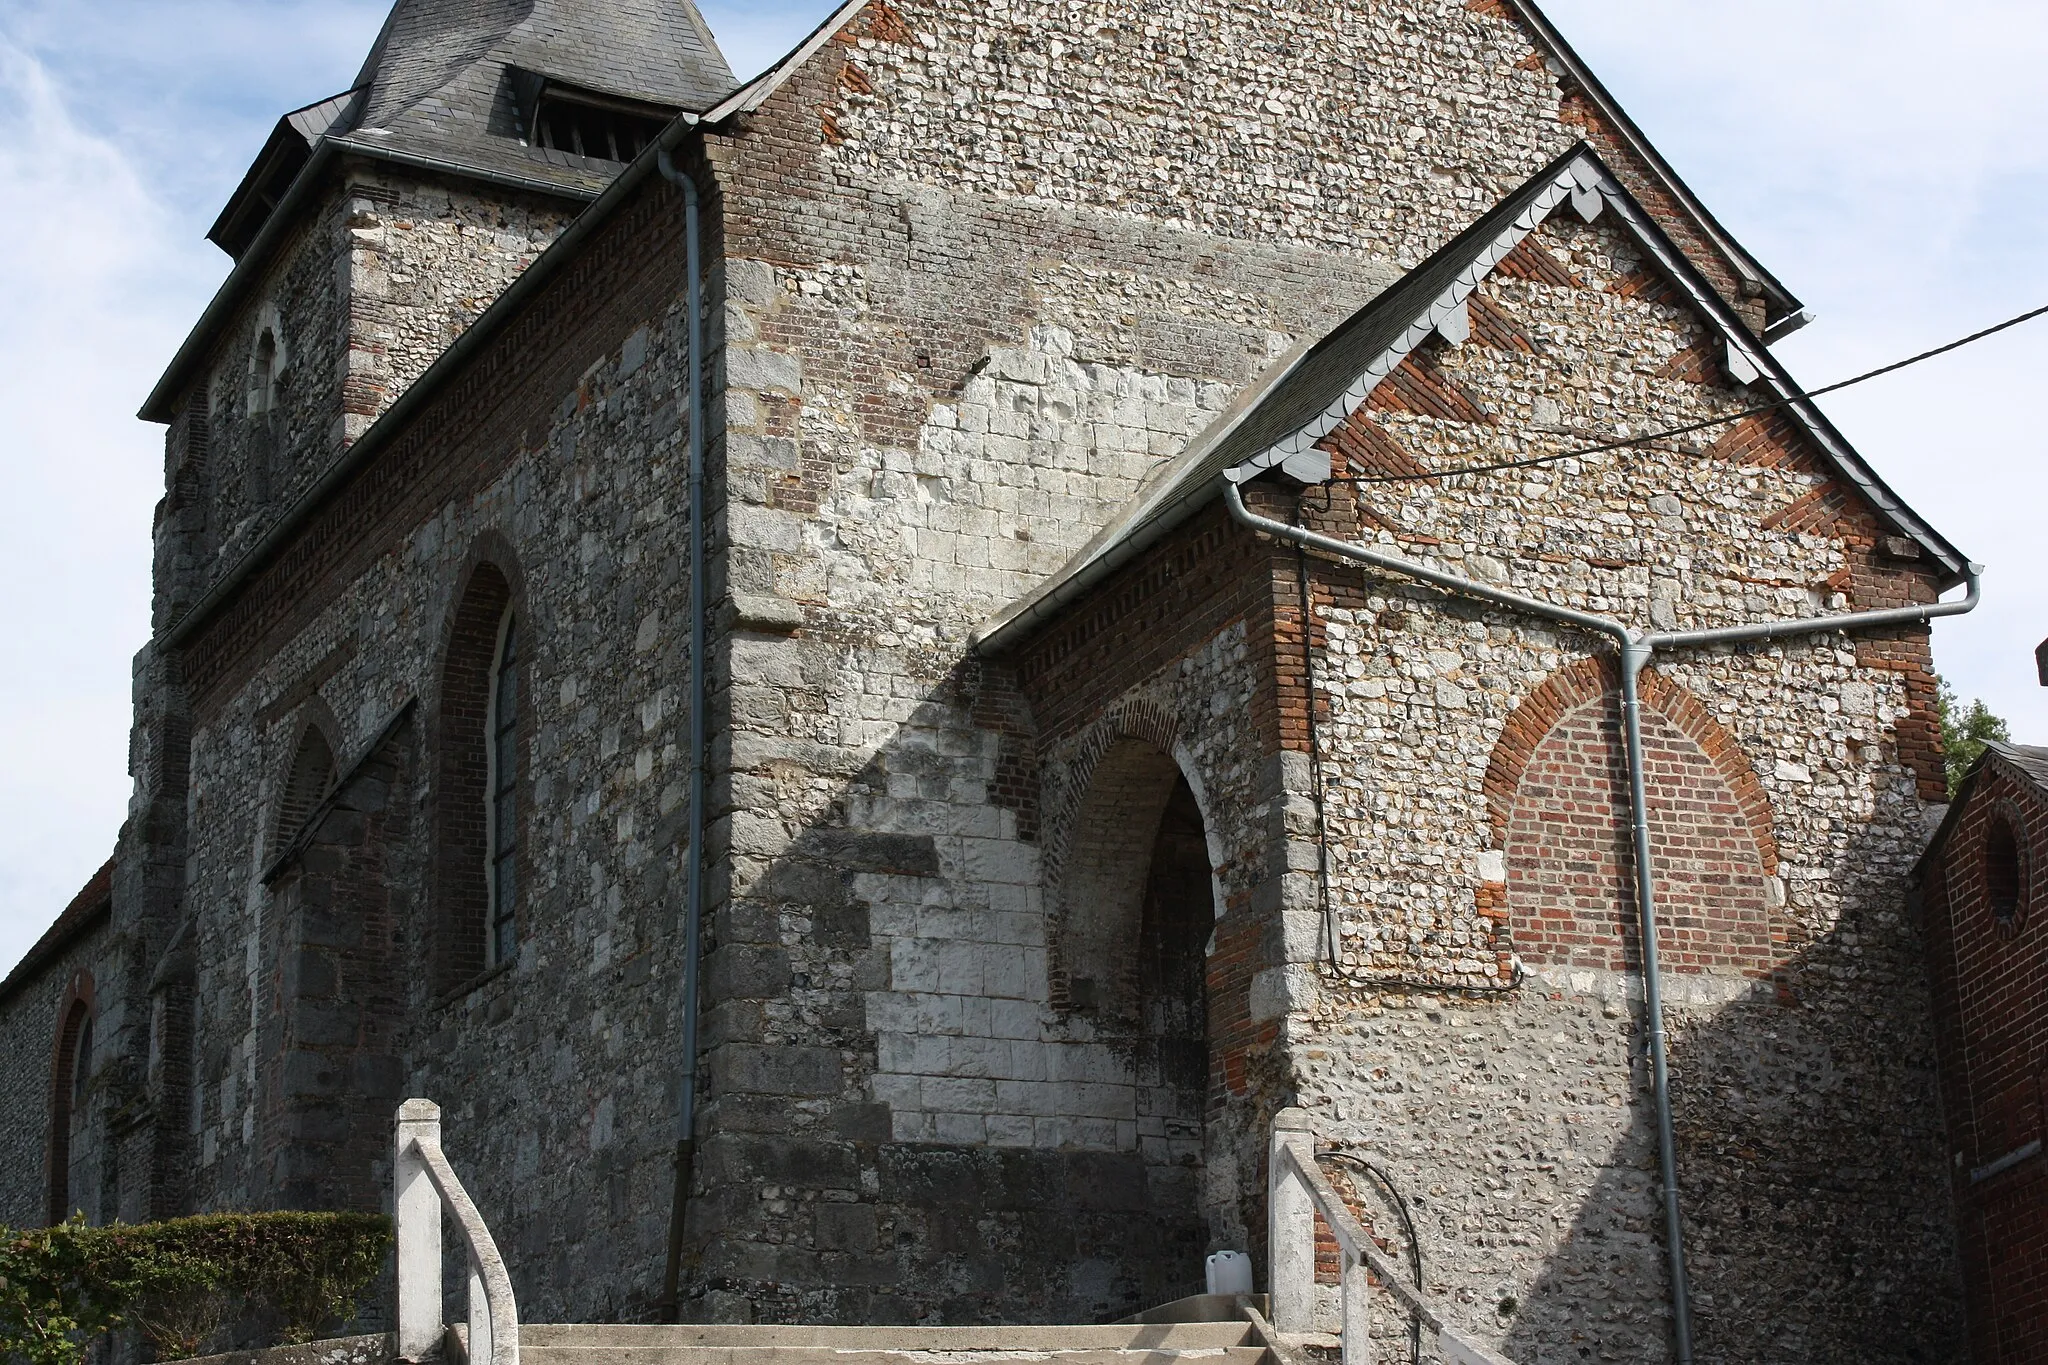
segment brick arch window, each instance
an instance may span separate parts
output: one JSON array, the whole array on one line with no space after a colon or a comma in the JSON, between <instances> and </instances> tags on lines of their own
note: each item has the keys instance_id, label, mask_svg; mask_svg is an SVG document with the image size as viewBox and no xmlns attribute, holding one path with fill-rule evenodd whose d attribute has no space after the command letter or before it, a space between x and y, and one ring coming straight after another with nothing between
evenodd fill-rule
<instances>
[{"instance_id":1,"label":"brick arch window","mask_svg":"<svg viewBox=\"0 0 2048 1365\"><path fill-rule=\"evenodd\" d=\"M313 810L331 789L336 771L335 747L319 725L309 722L304 728L294 752L279 801L269 854L274 855L288 842L298 835Z\"/></svg>"},{"instance_id":2,"label":"brick arch window","mask_svg":"<svg viewBox=\"0 0 2048 1365\"><path fill-rule=\"evenodd\" d=\"M516 609L514 580L498 563L485 560L471 570L453 614L442 671L435 740L434 957L437 984L448 989L515 957L521 922L522 822L525 817L523 750L530 726L524 681L530 648L526 618Z\"/></svg>"},{"instance_id":3,"label":"brick arch window","mask_svg":"<svg viewBox=\"0 0 2048 1365\"><path fill-rule=\"evenodd\" d=\"M75 1129L89 1117L88 1092L92 1067L93 1033L93 982L89 973L80 972L69 986L60 1005L53 1058L49 1132L47 1141L48 1223L61 1223L73 1210L71 1168Z\"/></svg>"},{"instance_id":4,"label":"brick arch window","mask_svg":"<svg viewBox=\"0 0 2048 1365\"><path fill-rule=\"evenodd\" d=\"M2028 909L2028 865L2017 812L2003 804L1991 814L1983 839L1982 863L1985 907L1992 917L2001 936L2013 936L2023 927Z\"/></svg>"},{"instance_id":5,"label":"brick arch window","mask_svg":"<svg viewBox=\"0 0 2048 1365\"><path fill-rule=\"evenodd\" d=\"M1507 869L1506 901L1514 950L1530 965L1628 970L1641 964L1625 756L1609 670L1590 660L1545 684L1512 718L1489 771L1488 795ZM1768 841L1769 807L1733 740L1695 699L1665 679L1646 672L1643 715L1647 792L1662 936L1659 951L1668 970L1765 975L1777 965L1781 949L1765 896L1765 876L1775 869L1775 844Z\"/></svg>"}]
</instances>

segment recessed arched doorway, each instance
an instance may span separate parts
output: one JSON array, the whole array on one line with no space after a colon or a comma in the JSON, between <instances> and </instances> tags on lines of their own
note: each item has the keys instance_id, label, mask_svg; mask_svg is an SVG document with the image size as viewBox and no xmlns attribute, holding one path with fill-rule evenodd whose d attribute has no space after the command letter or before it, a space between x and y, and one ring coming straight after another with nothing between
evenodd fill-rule
<instances>
[{"instance_id":1,"label":"recessed arched doorway","mask_svg":"<svg viewBox=\"0 0 2048 1365\"><path fill-rule=\"evenodd\" d=\"M1112 745L1095 765L1074 816L1062 875L1054 976L1067 1009L1113 1057L1130 1091L1132 1122L1127 1144L1132 1212L1143 1211L1136 1234L1122 1245L1112 1277L1124 1307L1145 1307L1203 1290L1202 1263L1212 1237L1204 1205L1205 1125L1213 1077L1207 977L1216 907L1211 859L1200 801L1173 756L1144 739L1125 737Z\"/></svg>"}]
</instances>

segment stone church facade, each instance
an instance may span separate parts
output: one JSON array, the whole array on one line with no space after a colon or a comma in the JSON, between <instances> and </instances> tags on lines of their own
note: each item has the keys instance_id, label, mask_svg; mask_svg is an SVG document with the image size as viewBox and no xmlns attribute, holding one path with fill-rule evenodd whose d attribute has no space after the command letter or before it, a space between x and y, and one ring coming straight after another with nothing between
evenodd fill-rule
<instances>
[{"instance_id":1,"label":"stone church facade","mask_svg":"<svg viewBox=\"0 0 2048 1365\"><path fill-rule=\"evenodd\" d=\"M1970 571L1808 405L1739 417L1792 388L1766 349L1805 315L1692 196L1532 6L1517 0L1379 0L1360 6L855 0L766 75L738 87L688 0L474 6L400 0L354 91L287 116L214 232L238 264L143 412L168 428L153 638L137 657L132 806L110 867L0 989L9 1085L0 1221L131 1218L223 1207L375 1207L387 1197L391 1110L410 1094L444 1106L450 1152L506 1250L527 1319L1038 1320L1107 1318L1199 1288L1205 1251L1263 1244L1267 1121L1288 1104L1389 1174L1415 1213L1431 1289L1515 1360L1666 1359L1670 1315L1612 650L1597 636L1286 543L1230 507L1473 580L1659 632L1931 603ZM1903 888L1943 784L1925 624L1660 654L1641 685L1685 1241L1702 1360L1949 1360L1962 1336L1948 1174L1920 943ZM1527 468L1446 474L1681 428L1688 434Z\"/></svg>"}]
</instances>

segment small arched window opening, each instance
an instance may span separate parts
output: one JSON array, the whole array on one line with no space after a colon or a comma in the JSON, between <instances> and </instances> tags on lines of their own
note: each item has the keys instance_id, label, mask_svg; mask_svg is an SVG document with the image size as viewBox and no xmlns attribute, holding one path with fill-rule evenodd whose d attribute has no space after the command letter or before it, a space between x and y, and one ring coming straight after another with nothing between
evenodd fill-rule
<instances>
[{"instance_id":1,"label":"small arched window opening","mask_svg":"<svg viewBox=\"0 0 2048 1365\"><path fill-rule=\"evenodd\" d=\"M80 1025L72 1063L72 1100L74 1116L81 1116L85 1110L91 1074L93 1046L93 1020L87 1013Z\"/></svg>"},{"instance_id":2,"label":"small arched window opening","mask_svg":"<svg viewBox=\"0 0 2048 1365\"><path fill-rule=\"evenodd\" d=\"M2025 872L2021 846L2014 823L2009 813L2001 811L1994 815L1986 831L1983 859L1983 869L1986 903L2001 931L2016 932L2022 922L2025 906Z\"/></svg>"},{"instance_id":3,"label":"small arched window opening","mask_svg":"<svg viewBox=\"0 0 2048 1365\"><path fill-rule=\"evenodd\" d=\"M249 411L252 416L261 416L272 411L276 403L276 389L280 364L280 354L275 328L266 326L259 334L251 361L251 383L249 401Z\"/></svg>"},{"instance_id":4,"label":"small arched window opening","mask_svg":"<svg viewBox=\"0 0 2048 1365\"><path fill-rule=\"evenodd\" d=\"M318 726L309 724L302 734L294 754L279 803L269 856L275 856L285 845L299 834L312 811L328 793L334 780L336 764L332 745Z\"/></svg>"},{"instance_id":5,"label":"small arched window opening","mask_svg":"<svg viewBox=\"0 0 2048 1365\"><path fill-rule=\"evenodd\" d=\"M509 606L503 615L491 674L487 798L489 928L487 966L510 961L516 952L518 821L517 811L519 699L518 667L519 661L517 618Z\"/></svg>"}]
</instances>

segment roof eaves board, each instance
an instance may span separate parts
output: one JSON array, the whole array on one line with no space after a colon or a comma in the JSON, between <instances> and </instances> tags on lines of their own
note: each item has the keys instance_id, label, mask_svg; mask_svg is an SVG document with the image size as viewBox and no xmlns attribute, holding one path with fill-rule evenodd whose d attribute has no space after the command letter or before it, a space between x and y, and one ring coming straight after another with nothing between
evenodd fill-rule
<instances>
[{"instance_id":1,"label":"roof eaves board","mask_svg":"<svg viewBox=\"0 0 2048 1365\"><path fill-rule=\"evenodd\" d=\"M704 113L703 120L706 124L717 124L733 117L755 111L780 88L814 55L836 36L867 4L869 0L848 0L787 55L741 87L723 101Z\"/></svg>"},{"instance_id":2,"label":"roof eaves board","mask_svg":"<svg viewBox=\"0 0 2048 1365\"><path fill-rule=\"evenodd\" d=\"M1657 179L1729 261L1739 275L1770 296L1780 319L1788 320L1804 313L1802 303L1722 226L1545 15L1534 0L1505 0L1536 38L1551 59L1582 88ZM1797 323L1780 334L1797 330Z\"/></svg>"}]
</instances>

